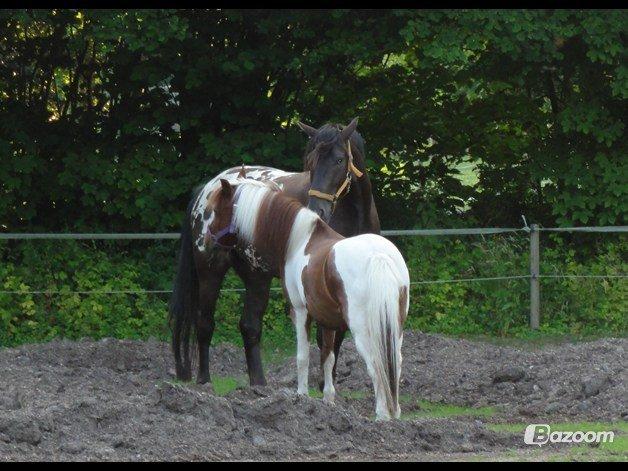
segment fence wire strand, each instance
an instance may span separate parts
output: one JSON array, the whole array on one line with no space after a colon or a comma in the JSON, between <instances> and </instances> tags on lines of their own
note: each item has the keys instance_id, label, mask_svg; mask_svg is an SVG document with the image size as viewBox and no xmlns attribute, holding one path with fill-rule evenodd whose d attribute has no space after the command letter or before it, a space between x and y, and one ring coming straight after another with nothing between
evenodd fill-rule
<instances>
[{"instance_id":1,"label":"fence wire strand","mask_svg":"<svg viewBox=\"0 0 628 471\"><path fill-rule=\"evenodd\" d=\"M0 233L0 240L161 240L176 240L180 238L180 233ZM524 232L529 233L531 227L525 226L520 228L504 228L500 227L484 228L424 229L397 229L380 231L383 236L421 236L444 235L471 235L494 234ZM628 233L628 226L583 226L581 227L538 227L537 230L545 232L587 232L610 233Z\"/></svg>"},{"instance_id":2,"label":"fence wire strand","mask_svg":"<svg viewBox=\"0 0 628 471\"><path fill-rule=\"evenodd\" d=\"M84 295L127 294L131 295L150 294L171 294L173 290L106 290L102 291L98 290L0 290L0 294L44 295ZM414 281L409 284L412 286L434 284L440 284L468 282L498 281L509 280L530 279L532 275L513 275L509 276L487 277L430 280L426 280ZM584 278L595 279L623 279L628 278L628 275L580 275L558 274L552 274L548 275L538 275L538 278L575 278L580 279ZM245 292L246 288L222 288L220 292ZM270 291L281 291L282 287L271 287Z\"/></svg>"},{"instance_id":3,"label":"fence wire strand","mask_svg":"<svg viewBox=\"0 0 628 471\"><path fill-rule=\"evenodd\" d=\"M180 238L180 233L29 233L0 233L0 240L159 240L164 239L175 240ZM521 228L476 228L442 229L382 230L381 234L385 236L424 236L447 235L474 235L524 232L529 233L531 229L527 225ZM0 290L0 294L45 295L58 295L123 294L170 294L173 290L159 290L152 290ZM435 284L512 280L533 278L530 274L521 275L431 280L422 280L410 282L411 286ZM535 230L546 232L577 232L622 233L628 232L628 226L592 226L587 227L551 227L547 228L539 227ZM537 278L598 279L626 279L628 275L623 274L611 275L589 275L549 274L547 275L537 275ZM246 288L222 288L220 292L245 292ZM281 287L272 287L270 291L281 291Z\"/></svg>"}]
</instances>

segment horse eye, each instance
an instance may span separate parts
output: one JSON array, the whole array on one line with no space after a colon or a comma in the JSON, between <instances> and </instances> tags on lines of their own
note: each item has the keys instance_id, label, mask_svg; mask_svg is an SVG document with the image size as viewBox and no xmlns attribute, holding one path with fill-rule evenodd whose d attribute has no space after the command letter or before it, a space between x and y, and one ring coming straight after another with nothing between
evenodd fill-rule
<instances>
[{"instance_id":1,"label":"horse eye","mask_svg":"<svg viewBox=\"0 0 628 471\"><path fill-rule=\"evenodd\" d=\"M343 159L341 158L339 159L338 159L336 163L338 164L336 165L340 165L343 161Z\"/></svg>"}]
</instances>

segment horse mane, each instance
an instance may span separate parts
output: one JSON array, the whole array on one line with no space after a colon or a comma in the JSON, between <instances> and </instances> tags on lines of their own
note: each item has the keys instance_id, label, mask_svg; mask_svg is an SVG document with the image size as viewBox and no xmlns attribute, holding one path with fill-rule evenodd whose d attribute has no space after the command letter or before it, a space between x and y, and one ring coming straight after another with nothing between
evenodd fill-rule
<instances>
[{"instance_id":1,"label":"horse mane","mask_svg":"<svg viewBox=\"0 0 628 471\"><path fill-rule=\"evenodd\" d=\"M238 183L234 200L234 222L240 237L244 242L250 244L274 266L280 267L284 264L293 233L297 234L310 228L318 217L311 211L303 207L299 201L287 196L267 185L248 180Z\"/></svg>"},{"instance_id":2,"label":"horse mane","mask_svg":"<svg viewBox=\"0 0 628 471\"><path fill-rule=\"evenodd\" d=\"M341 125L337 124L326 124L320 128L314 137L308 140L303 160L304 171L311 171L317 166L318 157L322 151L332 147L337 144L340 138L340 132L343 128ZM355 164L360 170L364 171L365 165L365 150L364 139L356 129L350 137L351 148Z\"/></svg>"}]
</instances>

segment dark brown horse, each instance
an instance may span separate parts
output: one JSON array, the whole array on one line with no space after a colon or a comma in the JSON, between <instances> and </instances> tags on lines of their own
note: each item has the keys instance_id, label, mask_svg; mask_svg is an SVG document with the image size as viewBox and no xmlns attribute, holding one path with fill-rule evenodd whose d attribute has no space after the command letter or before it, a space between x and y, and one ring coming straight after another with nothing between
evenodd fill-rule
<instances>
[{"instance_id":1,"label":"dark brown horse","mask_svg":"<svg viewBox=\"0 0 628 471\"><path fill-rule=\"evenodd\" d=\"M208 197L220 184L220 179L233 181L245 174L248 179L273 182L283 193L306 205L327 221L334 230L346 237L364 233L380 233L380 225L371 190L371 184L365 169L364 141L356 130L356 118L348 126L326 125L318 129L298 123L310 138L304 156L304 172L294 173L263 166L246 166L226 170L197 190L190 201L182 228L178 270L169 309L169 320L173 335L172 340L177 378L187 381L191 379L191 345L196 344L198 352L198 366L197 381L203 383L210 381L208 355L215 324L214 313L222 282L228 269L232 266L246 287L243 313L239 325L243 339L250 385L265 385L260 352L262 318L268 303L271 280L279 275L280 266L272 257L262 256L251 246L231 248L236 236L227 229L221 234L210 234L208 228L212 221L212 210L206 206ZM339 331L335 337L334 351L336 362L345 331ZM316 334L320 347L322 340L320 328Z\"/></svg>"}]
</instances>

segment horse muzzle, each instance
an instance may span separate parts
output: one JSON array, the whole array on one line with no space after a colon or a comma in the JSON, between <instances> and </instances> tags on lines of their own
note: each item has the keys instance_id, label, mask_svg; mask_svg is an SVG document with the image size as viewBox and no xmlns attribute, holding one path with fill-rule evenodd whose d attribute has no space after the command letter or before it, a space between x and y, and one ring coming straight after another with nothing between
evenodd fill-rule
<instances>
[{"instance_id":1,"label":"horse muzzle","mask_svg":"<svg viewBox=\"0 0 628 471\"><path fill-rule=\"evenodd\" d=\"M331 217L333 212L333 208L334 204L330 201L322 199L316 198L310 198L307 207L318 215L322 219L327 223Z\"/></svg>"}]
</instances>

